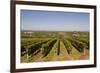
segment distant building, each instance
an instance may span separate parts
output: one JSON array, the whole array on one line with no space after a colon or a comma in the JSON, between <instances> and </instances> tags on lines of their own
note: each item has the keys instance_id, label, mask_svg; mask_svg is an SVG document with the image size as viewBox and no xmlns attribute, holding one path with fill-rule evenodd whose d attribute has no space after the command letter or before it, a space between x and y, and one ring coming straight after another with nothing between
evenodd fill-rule
<instances>
[{"instance_id":1,"label":"distant building","mask_svg":"<svg viewBox=\"0 0 100 73\"><path fill-rule=\"evenodd\" d=\"M81 35L77 32L73 32L72 36L75 37L79 37Z\"/></svg>"},{"instance_id":2,"label":"distant building","mask_svg":"<svg viewBox=\"0 0 100 73\"><path fill-rule=\"evenodd\" d=\"M27 31L23 33L27 34L32 34L34 32Z\"/></svg>"},{"instance_id":3,"label":"distant building","mask_svg":"<svg viewBox=\"0 0 100 73\"><path fill-rule=\"evenodd\" d=\"M26 31L25 30L24 34L29 36L32 37L34 35L32 33L34 32Z\"/></svg>"}]
</instances>

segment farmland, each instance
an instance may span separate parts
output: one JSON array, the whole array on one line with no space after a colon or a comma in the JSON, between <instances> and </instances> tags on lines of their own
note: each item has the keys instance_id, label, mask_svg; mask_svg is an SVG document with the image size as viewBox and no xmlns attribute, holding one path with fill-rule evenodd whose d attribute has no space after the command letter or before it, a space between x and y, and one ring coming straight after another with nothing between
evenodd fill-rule
<instances>
[{"instance_id":1,"label":"farmland","mask_svg":"<svg viewBox=\"0 0 100 73\"><path fill-rule=\"evenodd\" d=\"M84 32L78 31L80 32L72 31L74 32L69 31L65 32L66 31L21 31L21 63L39 62L57 61L62 61L77 60L84 60L89 59L89 32Z\"/></svg>"}]
</instances>

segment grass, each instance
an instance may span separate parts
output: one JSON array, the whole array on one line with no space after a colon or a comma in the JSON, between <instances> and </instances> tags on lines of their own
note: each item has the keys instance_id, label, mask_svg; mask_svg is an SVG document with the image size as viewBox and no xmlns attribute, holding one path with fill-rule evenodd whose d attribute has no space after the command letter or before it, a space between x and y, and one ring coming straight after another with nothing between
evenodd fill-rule
<instances>
[{"instance_id":1,"label":"grass","mask_svg":"<svg viewBox=\"0 0 100 73\"><path fill-rule=\"evenodd\" d=\"M72 60L80 60L78 59L82 56L83 58L82 54L84 53L80 53L76 48L72 46L71 54L70 52L69 54L66 47L65 49L65 46L63 42L62 43L62 39L63 39L67 40L68 38L78 40L79 39L83 39L89 41L89 33L87 32L79 32L77 33L81 36L75 37L71 36L73 35L73 32L38 32L38 31L31 34L34 36L28 37L29 35L27 34L25 34L25 36L28 36L26 37L25 37L24 38L24 33L22 34L21 41L21 46L23 46L27 49L28 48L23 45L27 45L27 43L30 44L31 42L45 40L51 40L56 38L57 40L57 42L56 42L51 50L47 56L43 57L42 51L38 52L37 54L33 55L27 57L26 53L24 56L21 56L21 63L36 62L40 62L55 61L63 61L67 60L65 61ZM60 53L61 54L57 55L58 47L58 40L60 40ZM89 56L89 51L89 50L88 48L86 52L88 53L87 55L86 53L86 57ZM85 56L83 59L86 59Z\"/></svg>"},{"instance_id":2,"label":"grass","mask_svg":"<svg viewBox=\"0 0 100 73\"><path fill-rule=\"evenodd\" d=\"M72 52L71 50L70 56L74 58L75 61L80 55L80 52L75 48L73 46Z\"/></svg>"},{"instance_id":3,"label":"grass","mask_svg":"<svg viewBox=\"0 0 100 73\"><path fill-rule=\"evenodd\" d=\"M56 61L57 53L57 42L59 41L57 41L50 52L44 59L44 61Z\"/></svg>"}]
</instances>

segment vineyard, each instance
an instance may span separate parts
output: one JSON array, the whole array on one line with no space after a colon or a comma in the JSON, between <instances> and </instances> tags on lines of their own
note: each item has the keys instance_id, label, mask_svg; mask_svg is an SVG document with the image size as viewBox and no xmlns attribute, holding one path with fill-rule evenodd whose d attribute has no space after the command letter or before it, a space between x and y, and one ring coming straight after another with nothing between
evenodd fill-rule
<instances>
[{"instance_id":1,"label":"vineyard","mask_svg":"<svg viewBox=\"0 0 100 73\"><path fill-rule=\"evenodd\" d=\"M74 60L82 60L89 59L89 32L41 32L43 31L39 32L38 31L34 32L32 31L31 33L24 31L22 31L21 36L21 61L22 63L37 62L55 61Z\"/></svg>"}]
</instances>

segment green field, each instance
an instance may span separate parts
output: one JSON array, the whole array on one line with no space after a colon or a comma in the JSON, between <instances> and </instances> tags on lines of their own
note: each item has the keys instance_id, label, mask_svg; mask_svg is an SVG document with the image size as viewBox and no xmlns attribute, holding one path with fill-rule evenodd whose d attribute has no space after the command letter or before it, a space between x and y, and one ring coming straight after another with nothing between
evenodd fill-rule
<instances>
[{"instance_id":1,"label":"green field","mask_svg":"<svg viewBox=\"0 0 100 73\"><path fill-rule=\"evenodd\" d=\"M58 31L52 32L54 31L22 31L21 34L21 63L39 62L57 61L62 61L77 60L84 60L89 59L89 32L72 32Z\"/></svg>"}]
</instances>

